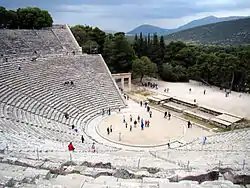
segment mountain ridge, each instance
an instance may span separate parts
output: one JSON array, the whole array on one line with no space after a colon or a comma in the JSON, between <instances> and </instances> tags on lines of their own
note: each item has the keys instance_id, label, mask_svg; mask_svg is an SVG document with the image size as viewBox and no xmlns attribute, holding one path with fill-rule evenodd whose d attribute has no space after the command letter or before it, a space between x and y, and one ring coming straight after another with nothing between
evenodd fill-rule
<instances>
[{"instance_id":1,"label":"mountain ridge","mask_svg":"<svg viewBox=\"0 0 250 188\"><path fill-rule=\"evenodd\" d=\"M240 16L221 17L209 16L208 16L203 18L194 20L185 24L174 29L167 29L156 26L151 25L149 24L145 24L141 25L130 31L125 34L127 34L131 35L134 34L138 34L142 33L143 35L147 35L148 33L152 34L156 33L159 35L164 35L169 34L183 30L208 24L221 22L226 21L235 20L244 18L246 17Z\"/></svg>"},{"instance_id":2,"label":"mountain ridge","mask_svg":"<svg viewBox=\"0 0 250 188\"><path fill-rule=\"evenodd\" d=\"M245 18L214 23L200 26L183 30L163 36L166 42L175 41L181 41L202 44L210 44L229 45L233 45L250 44L250 17L246 17L248 18Z\"/></svg>"}]
</instances>

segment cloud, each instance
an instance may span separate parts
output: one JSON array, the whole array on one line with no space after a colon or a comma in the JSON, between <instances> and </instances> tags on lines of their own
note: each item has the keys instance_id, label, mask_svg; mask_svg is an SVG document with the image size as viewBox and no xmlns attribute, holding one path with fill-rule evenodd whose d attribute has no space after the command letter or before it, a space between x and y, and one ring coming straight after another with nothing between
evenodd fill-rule
<instances>
[{"instance_id":1,"label":"cloud","mask_svg":"<svg viewBox=\"0 0 250 188\"><path fill-rule=\"evenodd\" d=\"M67 23L72 25L77 24L84 24L101 27L102 28L116 30L124 30L126 31L138 25L146 23L151 24L156 24L157 26L169 28L175 27L185 23L193 19L197 19L201 17L212 15L219 16L217 15L224 16L224 14L232 16L245 15L246 10L250 9L250 0L159 0L155 1L151 0L73 0L21 0L2 0L4 6L10 7L17 6L17 7L24 6L36 5L42 8L47 9L52 13L53 18L56 23ZM248 16L250 14L249 10Z\"/></svg>"}]
</instances>

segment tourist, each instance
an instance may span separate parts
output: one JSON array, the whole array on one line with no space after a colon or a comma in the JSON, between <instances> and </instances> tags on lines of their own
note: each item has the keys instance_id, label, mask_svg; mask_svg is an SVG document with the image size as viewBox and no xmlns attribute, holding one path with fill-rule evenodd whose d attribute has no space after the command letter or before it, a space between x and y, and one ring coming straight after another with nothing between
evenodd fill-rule
<instances>
[{"instance_id":1,"label":"tourist","mask_svg":"<svg viewBox=\"0 0 250 188\"><path fill-rule=\"evenodd\" d=\"M107 131L108 136L110 134L110 130L108 126Z\"/></svg>"},{"instance_id":2,"label":"tourist","mask_svg":"<svg viewBox=\"0 0 250 188\"><path fill-rule=\"evenodd\" d=\"M136 128L137 122L135 119L134 124L135 129Z\"/></svg>"},{"instance_id":3,"label":"tourist","mask_svg":"<svg viewBox=\"0 0 250 188\"><path fill-rule=\"evenodd\" d=\"M152 111L149 112L150 118L152 118Z\"/></svg>"},{"instance_id":4,"label":"tourist","mask_svg":"<svg viewBox=\"0 0 250 188\"><path fill-rule=\"evenodd\" d=\"M110 125L110 133L112 133L112 125Z\"/></svg>"},{"instance_id":5,"label":"tourist","mask_svg":"<svg viewBox=\"0 0 250 188\"><path fill-rule=\"evenodd\" d=\"M70 144L68 146L68 150L70 151L74 151L75 147L74 149L73 145L71 141Z\"/></svg>"},{"instance_id":6,"label":"tourist","mask_svg":"<svg viewBox=\"0 0 250 188\"><path fill-rule=\"evenodd\" d=\"M118 110L120 113L121 110L119 106Z\"/></svg>"},{"instance_id":7,"label":"tourist","mask_svg":"<svg viewBox=\"0 0 250 188\"><path fill-rule=\"evenodd\" d=\"M168 112L168 117L170 121L171 116L170 112Z\"/></svg>"},{"instance_id":8,"label":"tourist","mask_svg":"<svg viewBox=\"0 0 250 188\"><path fill-rule=\"evenodd\" d=\"M130 131L132 131L132 125L130 125Z\"/></svg>"},{"instance_id":9,"label":"tourist","mask_svg":"<svg viewBox=\"0 0 250 188\"><path fill-rule=\"evenodd\" d=\"M76 127L74 130L77 134L78 130Z\"/></svg>"},{"instance_id":10,"label":"tourist","mask_svg":"<svg viewBox=\"0 0 250 188\"><path fill-rule=\"evenodd\" d=\"M108 110L108 115L111 115L111 111L110 106Z\"/></svg>"},{"instance_id":11,"label":"tourist","mask_svg":"<svg viewBox=\"0 0 250 188\"><path fill-rule=\"evenodd\" d=\"M167 93L169 93L169 88L167 88Z\"/></svg>"},{"instance_id":12,"label":"tourist","mask_svg":"<svg viewBox=\"0 0 250 188\"><path fill-rule=\"evenodd\" d=\"M127 128L127 124L128 125L126 121L125 123L125 127Z\"/></svg>"},{"instance_id":13,"label":"tourist","mask_svg":"<svg viewBox=\"0 0 250 188\"><path fill-rule=\"evenodd\" d=\"M191 93L191 88L189 88L189 93Z\"/></svg>"},{"instance_id":14,"label":"tourist","mask_svg":"<svg viewBox=\"0 0 250 188\"><path fill-rule=\"evenodd\" d=\"M125 115L123 115L123 123L125 123Z\"/></svg>"},{"instance_id":15,"label":"tourist","mask_svg":"<svg viewBox=\"0 0 250 188\"><path fill-rule=\"evenodd\" d=\"M72 81L70 81L71 86L74 86L74 82Z\"/></svg>"},{"instance_id":16,"label":"tourist","mask_svg":"<svg viewBox=\"0 0 250 188\"><path fill-rule=\"evenodd\" d=\"M148 105L147 107L147 112L151 111L150 110L150 107Z\"/></svg>"},{"instance_id":17,"label":"tourist","mask_svg":"<svg viewBox=\"0 0 250 188\"><path fill-rule=\"evenodd\" d=\"M203 145L205 145L207 138L208 137L204 137L203 140Z\"/></svg>"},{"instance_id":18,"label":"tourist","mask_svg":"<svg viewBox=\"0 0 250 188\"><path fill-rule=\"evenodd\" d=\"M141 125L141 130L145 129L144 128L144 124L142 120Z\"/></svg>"},{"instance_id":19,"label":"tourist","mask_svg":"<svg viewBox=\"0 0 250 188\"><path fill-rule=\"evenodd\" d=\"M127 100L129 100L129 96L127 96Z\"/></svg>"},{"instance_id":20,"label":"tourist","mask_svg":"<svg viewBox=\"0 0 250 188\"><path fill-rule=\"evenodd\" d=\"M204 89L204 96L206 93L206 89Z\"/></svg>"},{"instance_id":21,"label":"tourist","mask_svg":"<svg viewBox=\"0 0 250 188\"><path fill-rule=\"evenodd\" d=\"M90 150L93 154L96 150L95 149L95 143L93 141L93 143L91 147Z\"/></svg>"},{"instance_id":22,"label":"tourist","mask_svg":"<svg viewBox=\"0 0 250 188\"><path fill-rule=\"evenodd\" d=\"M164 92L166 92L166 88L165 87Z\"/></svg>"},{"instance_id":23,"label":"tourist","mask_svg":"<svg viewBox=\"0 0 250 188\"><path fill-rule=\"evenodd\" d=\"M102 115L106 114L105 113L105 110L103 108L102 110Z\"/></svg>"},{"instance_id":24,"label":"tourist","mask_svg":"<svg viewBox=\"0 0 250 188\"><path fill-rule=\"evenodd\" d=\"M164 118L166 118L168 114L166 110L164 113Z\"/></svg>"},{"instance_id":25,"label":"tourist","mask_svg":"<svg viewBox=\"0 0 250 188\"><path fill-rule=\"evenodd\" d=\"M147 124L148 128L150 125L150 121L148 119Z\"/></svg>"},{"instance_id":26,"label":"tourist","mask_svg":"<svg viewBox=\"0 0 250 188\"><path fill-rule=\"evenodd\" d=\"M168 149L170 149L170 143L167 143Z\"/></svg>"},{"instance_id":27,"label":"tourist","mask_svg":"<svg viewBox=\"0 0 250 188\"><path fill-rule=\"evenodd\" d=\"M140 103L141 108L143 103L141 100Z\"/></svg>"},{"instance_id":28,"label":"tourist","mask_svg":"<svg viewBox=\"0 0 250 188\"><path fill-rule=\"evenodd\" d=\"M148 123L146 119L145 121L145 127L147 127L147 123Z\"/></svg>"},{"instance_id":29,"label":"tourist","mask_svg":"<svg viewBox=\"0 0 250 188\"><path fill-rule=\"evenodd\" d=\"M64 115L66 119L69 119L69 114L66 112Z\"/></svg>"},{"instance_id":30,"label":"tourist","mask_svg":"<svg viewBox=\"0 0 250 188\"><path fill-rule=\"evenodd\" d=\"M84 143L84 136L82 134L81 139L82 143Z\"/></svg>"},{"instance_id":31,"label":"tourist","mask_svg":"<svg viewBox=\"0 0 250 188\"><path fill-rule=\"evenodd\" d=\"M137 118L138 122L140 121L140 117L139 114Z\"/></svg>"},{"instance_id":32,"label":"tourist","mask_svg":"<svg viewBox=\"0 0 250 188\"><path fill-rule=\"evenodd\" d=\"M76 128L74 127L76 126L72 125L72 129Z\"/></svg>"},{"instance_id":33,"label":"tourist","mask_svg":"<svg viewBox=\"0 0 250 188\"><path fill-rule=\"evenodd\" d=\"M130 113L130 122L132 122L133 118L132 120L132 115Z\"/></svg>"},{"instance_id":34,"label":"tourist","mask_svg":"<svg viewBox=\"0 0 250 188\"><path fill-rule=\"evenodd\" d=\"M192 126L191 122L189 120L188 122L188 128L191 128Z\"/></svg>"}]
</instances>

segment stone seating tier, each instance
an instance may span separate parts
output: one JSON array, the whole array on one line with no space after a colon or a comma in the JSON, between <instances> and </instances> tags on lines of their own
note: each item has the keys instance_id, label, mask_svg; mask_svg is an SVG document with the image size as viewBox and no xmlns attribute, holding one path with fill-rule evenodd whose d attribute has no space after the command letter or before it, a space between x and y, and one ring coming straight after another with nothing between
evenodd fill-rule
<instances>
[{"instance_id":1,"label":"stone seating tier","mask_svg":"<svg viewBox=\"0 0 250 188\"><path fill-rule=\"evenodd\" d=\"M13 56L20 57L20 54L34 55L35 51L39 54L48 54L57 53L68 52L72 53L73 50L77 54L81 49L75 39L67 25L61 26L44 29L38 30L27 30L23 29L19 30L0 29L0 39L1 43L0 54L3 54L5 56Z\"/></svg>"}]
</instances>

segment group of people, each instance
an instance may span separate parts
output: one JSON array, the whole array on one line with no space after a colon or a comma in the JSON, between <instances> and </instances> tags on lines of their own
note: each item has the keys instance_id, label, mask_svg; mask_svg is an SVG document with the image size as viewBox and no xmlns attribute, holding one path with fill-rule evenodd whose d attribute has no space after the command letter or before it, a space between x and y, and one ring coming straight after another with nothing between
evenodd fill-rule
<instances>
[{"instance_id":1,"label":"group of people","mask_svg":"<svg viewBox=\"0 0 250 188\"><path fill-rule=\"evenodd\" d=\"M107 128L107 133L108 135L112 133L113 129L112 130L112 125L109 125L111 126Z\"/></svg>"},{"instance_id":2,"label":"group of people","mask_svg":"<svg viewBox=\"0 0 250 188\"><path fill-rule=\"evenodd\" d=\"M68 85L73 86L74 86L74 82L72 81L65 81L64 84L64 86L70 86Z\"/></svg>"},{"instance_id":3,"label":"group of people","mask_svg":"<svg viewBox=\"0 0 250 188\"><path fill-rule=\"evenodd\" d=\"M170 110L169 112L165 111L164 114L164 118L168 118L169 121L171 117L171 115Z\"/></svg>"},{"instance_id":4,"label":"group of people","mask_svg":"<svg viewBox=\"0 0 250 188\"><path fill-rule=\"evenodd\" d=\"M149 87L153 89L156 88L154 89L158 89L158 84L157 83L147 82L142 82L142 86L147 87Z\"/></svg>"},{"instance_id":5,"label":"group of people","mask_svg":"<svg viewBox=\"0 0 250 188\"><path fill-rule=\"evenodd\" d=\"M109 115L111 115L111 110L112 109L108 108L107 113ZM102 109L102 115L105 115L105 109ZM119 107L119 109L120 109L120 108Z\"/></svg>"}]
</instances>

